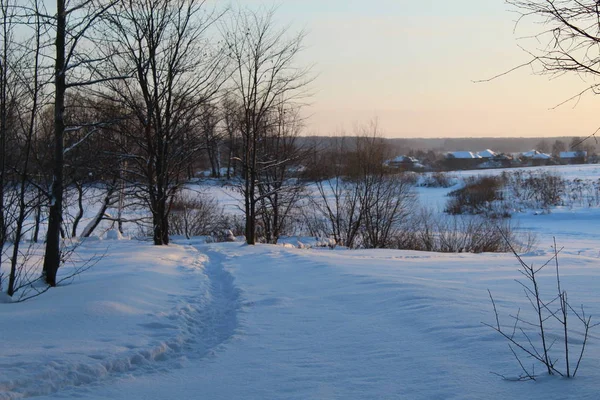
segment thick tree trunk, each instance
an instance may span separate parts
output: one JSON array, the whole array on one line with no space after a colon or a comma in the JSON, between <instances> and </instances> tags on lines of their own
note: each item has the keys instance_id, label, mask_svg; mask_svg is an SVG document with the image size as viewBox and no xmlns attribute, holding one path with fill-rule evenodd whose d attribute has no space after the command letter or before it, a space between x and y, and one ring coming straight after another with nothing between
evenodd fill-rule
<instances>
[{"instance_id":1,"label":"thick tree trunk","mask_svg":"<svg viewBox=\"0 0 600 400\"><path fill-rule=\"evenodd\" d=\"M161 198L155 201L155 205L153 213L153 239L154 245L169 245L168 219L167 206L166 196L161 196Z\"/></svg>"},{"instance_id":2,"label":"thick tree trunk","mask_svg":"<svg viewBox=\"0 0 600 400\"><path fill-rule=\"evenodd\" d=\"M65 0L57 0L56 32L55 89L54 126L54 153L53 180L51 192L51 199L46 246L43 269L47 283L52 286L56 286L56 276L60 263L60 233L62 221L63 189L63 165L64 161L63 148L63 139L65 127L64 116L66 83L65 74L65 49L66 19Z\"/></svg>"}]
</instances>

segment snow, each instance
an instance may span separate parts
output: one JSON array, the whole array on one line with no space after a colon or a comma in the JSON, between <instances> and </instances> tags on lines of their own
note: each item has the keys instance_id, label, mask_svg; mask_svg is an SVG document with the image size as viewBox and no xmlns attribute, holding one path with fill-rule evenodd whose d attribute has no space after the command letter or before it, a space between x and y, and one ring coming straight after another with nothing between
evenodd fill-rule
<instances>
[{"instance_id":1,"label":"snow","mask_svg":"<svg viewBox=\"0 0 600 400\"><path fill-rule=\"evenodd\" d=\"M552 158L552 156L548 154L540 152L536 150L530 150L530 151L522 153L522 157L536 159L543 160L547 160Z\"/></svg>"},{"instance_id":2,"label":"snow","mask_svg":"<svg viewBox=\"0 0 600 400\"><path fill-rule=\"evenodd\" d=\"M536 150L532 150L522 153L522 156L525 157L530 158L537 154L540 154L540 152Z\"/></svg>"},{"instance_id":3,"label":"snow","mask_svg":"<svg viewBox=\"0 0 600 400\"><path fill-rule=\"evenodd\" d=\"M486 150L479 152L478 153L479 156L483 158L492 158L496 156L496 153L489 149L486 149Z\"/></svg>"},{"instance_id":4,"label":"snow","mask_svg":"<svg viewBox=\"0 0 600 400\"><path fill-rule=\"evenodd\" d=\"M401 156L396 156L394 159L390 160L388 160L388 163L418 163L418 161L416 158L408 156L400 155Z\"/></svg>"},{"instance_id":5,"label":"snow","mask_svg":"<svg viewBox=\"0 0 600 400\"><path fill-rule=\"evenodd\" d=\"M535 154L530 158L534 159L543 160L548 160L552 158L552 156L548 154L544 153L538 153L536 154Z\"/></svg>"},{"instance_id":6,"label":"snow","mask_svg":"<svg viewBox=\"0 0 600 400\"><path fill-rule=\"evenodd\" d=\"M459 159L478 159L483 158L479 155L468 151L455 151L457 152L452 152L447 154L447 158L448 157Z\"/></svg>"},{"instance_id":7,"label":"snow","mask_svg":"<svg viewBox=\"0 0 600 400\"><path fill-rule=\"evenodd\" d=\"M191 247L175 246L157 248L146 243L121 241L110 244L109 253L91 269L76 277L72 283L55 289L23 303L4 305L0 308L0 319L3 323L0 344L2 373L0 377L0 398L16 398L55 393L65 387L86 385L102 381L115 375L150 366L160 360L171 360L172 367L186 360L182 350L192 340L197 340L205 319L202 314L211 300L209 293L209 280L204 265L206 258ZM87 242L81 251L88 257L106 252L106 243L99 241ZM61 275L69 274L69 266L59 270Z\"/></svg>"},{"instance_id":8,"label":"snow","mask_svg":"<svg viewBox=\"0 0 600 400\"><path fill-rule=\"evenodd\" d=\"M109 229L106 240L85 241L77 250L82 259L100 255L96 265L61 286L23 303L4 303L0 297L0 400L36 396L41 399L73 398L90 399L375 399L594 399L600 390L600 330L593 330L578 378L571 380L545 376L538 365L539 380L535 382L508 382L493 373L515 378L521 371L503 338L482 323L495 323L487 289L493 293L503 321L509 326L509 315L520 308L524 314L529 306L516 279L520 277L517 260L510 254L442 254L410 251L309 248L291 237L285 244L248 246L238 242L205 244L201 239L176 239L177 244L157 247L148 243L124 238ZM600 303L596 292L600 286L600 208L559 207L544 215L529 211L513 215L520 228L538 234L538 248L523 256L526 262L541 265L552 255L553 236L564 249L561 254L562 284L574 305L583 304L598 323ZM598 179L598 165L544 167L568 179ZM419 195L438 210L451 188L418 188ZM555 286L552 270L541 276L542 289L552 292ZM456 177L502 173L508 170L457 172ZM214 184L209 189L231 199L225 188ZM59 277L67 275L75 268L68 265L59 270ZM573 337L574 350L581 337L576 331Z\"/></svg>"},{"instance_id":9,"label":"snow","mask_svg":"<svg viewBox=\"0 0 600 400\"><path fill-rule=\"evenodd\" d=\"M106 233L106 239L111 240L123 240L123 236L119 230L114 228L109 230Z\"/></svg>"}]
</instances>

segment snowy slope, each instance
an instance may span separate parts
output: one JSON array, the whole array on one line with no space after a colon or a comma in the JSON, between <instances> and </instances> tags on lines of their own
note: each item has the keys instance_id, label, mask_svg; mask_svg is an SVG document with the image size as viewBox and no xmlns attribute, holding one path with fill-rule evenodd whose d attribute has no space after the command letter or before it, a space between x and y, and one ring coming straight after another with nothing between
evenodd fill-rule
<instances>
[{"instance_id":1,"label":"snowy slope","mask_svg":"<svg viewBox=\"0 0 600 400\"><path fill-rule=\"evenodd\" d=\"M502 315L526 306L513 279L518 277L516 261L508 255L443 255L417 252L381 251L305 250L263 245L252 247L236 243L203 245L198 248L207 257L200 267L188 272L180 267L195 252L187 246L156 250L130 243L136 254L149 251L150 265L165 251L169 260L151 268L156 274L141 285L133 284L123 292L125 305L142 297L147 303L154 295L168 302L154 302L135 317L135 323L123 325L114 309L105 313L103 323L85 321L107 331L89 333L74 323L70 328L90 342L78 348L83 365L107 364L92 357L100 354L125 360L126 368L113 370L90 383L79 379L79 387L52 388L44 398L207 399L458 399L524 398L533 399L596 398L600 387L600 352L597 333L593 337L579 378L573 381L546 377L537 382L515 383L504 381L489 372L515 376L520 372L501 337L480 323L494 320L486 289L494 292ZM564 286L572 289L571 300L585 303L591 313L600 314L596 291L600 284L600 269L595 258L567 254L562 258ZM144 349L177 339L182 347L167 351L165 357L146 357L144 367L128 366L125 344L133 342ZM55 334L49 342L60 347L54 354L59 364L46 365L60 378L71 374L59 365L72 365L69 342ZM65 300L89 280L97 280L97 270L74 285L56 290ZM24 358L40 366L52 361L37 359L45 350L42 346ZM79 293L80 308L98 301L102 294L90 286L95 301ZM10 376L17 374L15 356L5 356L7 349L3 349L2 366L13 364ZM179 283L184 290L178 304L167 300ZM21 312L3 309L2 321L20 316ZM29 339L19 337L10 341L22 348L29 348ZM537 252L525 259L541 263L548 254ZM183 321L170 322L185 303ZM124 267L125 262L119 266L137 277L143 277L142 271ZM106 290L103 296L114 301L115 292ZM101 345L111 332L114 341ZM543 284L552 285L551 276L543 279ZM42 320L42 325L52 328L56 325ZM33 385L32 380L24 380L24 385Z\"/></svg>"},{"instance_id":2,"label":"snowy slope","mask_svg":"<svg viewBox=\"0 0 600 400\"><path fill-rule=\"evenodd\" d=\"M72 283L52 290L25 303L0 305L0 319L2 326L0 333L0 399L60 392L64 387L94 384L127 373L145 373L156 370L169 370L183 366L190 354L207 352L226 339L236 322L223 315L232 304L212 295L211 278L214 271L206 265L206 257L189 246L152 247L149 243L122 241L95 241L83 245L81 252L83 257L104 253L109 245L108 254L90 270L75 278ZM59 270L62 275L69 274L69 267ZM217 325L223 327L214 332Z\"/></svg>"},{"instance_id":3,"label":"snowy slope","mask_svg":"<svg viewBox=\"0 0 600 400\"><path fill-rule=\"evenodd\" d=\"M133 240L92 240L81 245L81 257L107 253L99 263L67 284L21 304L0 304L0 400L36 396L40 398L141 399L596 399L600 390L600 328L594 330L579 374L575 381L543 376L537 382L509 383L490 372L516 377L521 371L502 338L481 322L495 323L487 289L492 291L505 324L510 325L509 314L530 307L514 279L520 277L516 260L508 254L443 254L386 250L298 249L281 246L248 246L238 243L212 244L180 240L178 244L160 248ZM561 255L562 283L574 305L585 304L587 312L600 322L600 234L600 210L596 208L556 208L549 214L522 213L512 216L522 228L538 234L538 247L524 258L539 266L551 256L553 236L564 249ZM593 179L598 171L597 166L556 167L564 177ZM449 189L418 188L421 198L439 210ZM553 292L555 285L551 269L542 277L542 286ZM69 266L60 270L60 275L69 275ZM573 346L582 338L575 332Z\"/></svg>"}]
</instances>

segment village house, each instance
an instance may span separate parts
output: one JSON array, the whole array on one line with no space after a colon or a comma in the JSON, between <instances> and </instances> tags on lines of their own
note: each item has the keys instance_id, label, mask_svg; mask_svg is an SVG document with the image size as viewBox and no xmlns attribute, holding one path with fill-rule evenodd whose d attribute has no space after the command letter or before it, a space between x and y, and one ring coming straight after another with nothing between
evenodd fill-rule
<instances>
[{"instance_id":1,"label":"village house","mask_svg":"<svg viewBox=\"0 0 600 400\"><path fill-rule=\"evenodd\" d=\"M485 162L485 159L479 155L472 152L466 151L458 151L452 152L446 154L444 162L445 167L450 170L471 169L477 168L479 164Z\"/></svg>"},{"instance_id":2,"label":"village house","mask_svg":"<svg viewBox=\"0 0 600 400\"><path fill-rule=\"evenodd\" d=\"M401 155L403 156L398 156L391 160L386 161L386 165L391 168L399 169L405 171L421 171L425 169L424 165L419 162L419 160L413 157L407 156Z\"/></svg>"},{"instance_id":3,"label":"village house","mask_svg":"<svg viewBox=\"0 0 600 400\"><path fill-rule=\"evenodd\" d=\"M559 153L559 159L562 164L582 164L586 163L587 159L587 151L566 151Z\"/></svg>"},{"instance_id":4,"label":"village house","mask_svg":"<svg viewBox=\"0 0 600 400\"><path fill-rule=\"evenodd\" d=\"M536 150L531 150L521 154L520 158L522 163L529 166L543 166L547 165L552 164L552 156L548 154L540 152Z\"/></svg>"},{"instance_id":5,"label":"village house","mask_svg":"<svg viewBox=\"0 0 600 400\"><path fill-rule=\"evenodd\" d=\"M476 153L483 159L482 163L478 165L478 168L504 168L511 167L514 159L510 156L505 154L495 152L489 149Z\"/></svg>"}]
</instances>

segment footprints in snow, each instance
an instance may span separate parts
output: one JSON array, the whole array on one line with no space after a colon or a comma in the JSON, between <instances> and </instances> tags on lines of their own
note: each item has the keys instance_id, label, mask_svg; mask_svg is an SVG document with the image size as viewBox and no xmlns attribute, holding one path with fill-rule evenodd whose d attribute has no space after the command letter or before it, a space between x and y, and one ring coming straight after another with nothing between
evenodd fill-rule
<instances>
[{"instance_id":1,"label":"footprints in snow","mask_svg":"<svg viewBox=\"0 0 600 400\"><path fill-rule=\"evenodd\" d=\"M198 281L199 288L188 286L189 295L168 294L168 300L173 306L169 312L149 315L156 320L138 325L153 345L143 348L132 343L122 343L123 351L120 355L112 356L100 353L80 354L85 358L79 363L55 363L26 367L30 371L34 370L39 372L4 382L0 379L0 399L5 395L11 397L24 397L57 392L68 387L77 387L98 382L120 373L142 374L183 367L188 357L200 359L214 353L219 346L233 336L237 328L238 322L237 312L240 307L238 290L233 283L233 278L223 267L222 262L223 256L215 252L210 261L203 255L198 253L198 257L183 259L177 270L184 273L185 282L194 282L194 276L200 268L206 276L206 282ZM98 338L97 342L116 343L114 338ZM56 347L50 344L43 347L49 350ZM131 336L138 336L140 332L131 332ZM12 362L11 367L17 366ZM187 274L191 275L189 280Z\"/></svg>"}]
</instances>

